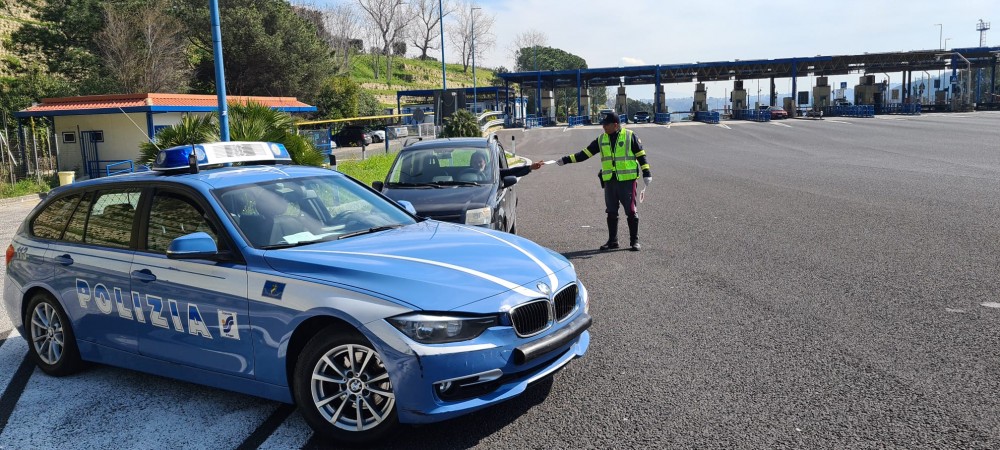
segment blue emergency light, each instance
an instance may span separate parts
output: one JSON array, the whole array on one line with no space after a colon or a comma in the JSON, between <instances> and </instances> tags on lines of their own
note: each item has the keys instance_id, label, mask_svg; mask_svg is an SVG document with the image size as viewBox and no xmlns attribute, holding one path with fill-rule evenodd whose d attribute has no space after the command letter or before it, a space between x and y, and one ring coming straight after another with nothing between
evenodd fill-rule
<instances>
[{"instance_id":1,"label":"blue emergency light","mask_svg":"<svg viewBox=\"0 0 1000 450\"><path fill-rule=\"evenodd\" d=\"M159 151L151 170L164 171L171 171L188 169L195 171L200 167L238 163L247 164L251 163L266 164L291 163L291 157L283 144L270 142L215 142L172 147Z\"/></svg>"}]
</instances>

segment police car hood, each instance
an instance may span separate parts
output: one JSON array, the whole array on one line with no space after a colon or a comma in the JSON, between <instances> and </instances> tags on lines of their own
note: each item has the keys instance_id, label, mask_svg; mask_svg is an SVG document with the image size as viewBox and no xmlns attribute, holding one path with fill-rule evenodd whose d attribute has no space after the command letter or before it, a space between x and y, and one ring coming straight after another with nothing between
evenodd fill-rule
<instances>
[{"instance_id":1,"label":"police car hood","mask_svg":"<svg viewBox=\"0 0 1000 450\"><path fill-rule=\"evenodd\" d=\"M445 311L512 290L527 296L544 296L536 286L543 280L549 288L569 283L573 271L564 271L570 264L564 257L529 240L511 234L479 228L429 220L402 228L295 248L266 251L265 260L277 271L353 287L399 300L420 309Z\"/></svg>"}]
</instances>

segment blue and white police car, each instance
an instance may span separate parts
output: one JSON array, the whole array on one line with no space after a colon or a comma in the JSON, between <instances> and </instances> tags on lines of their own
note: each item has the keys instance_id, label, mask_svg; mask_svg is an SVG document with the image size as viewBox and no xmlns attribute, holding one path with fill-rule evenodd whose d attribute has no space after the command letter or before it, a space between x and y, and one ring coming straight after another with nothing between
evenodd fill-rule
<instances>
[{"instance_id":1,"label":"blue and white police car","mask_svg":"<svg viewBox=\"0 0 1000 450\"><path fill-rule=\"evenodd\" d=\"M510 399L586 352L589 342L588 295L573 266L559 254L513 234L415 217L410 205L394 203L354 179L331 170L291 165L286 148L276 143L228 142L169 148L160 153L153 171L84 181L53 190L22 224L6 253L5 306L19 332L29 341L30 356L44 372L59 377L80 370L85 361L109 364L295 404L309 424L322 435L345 442L363 443L386 438L402 423L426 423L447 419Z\"/></svg>"}]
</instances>

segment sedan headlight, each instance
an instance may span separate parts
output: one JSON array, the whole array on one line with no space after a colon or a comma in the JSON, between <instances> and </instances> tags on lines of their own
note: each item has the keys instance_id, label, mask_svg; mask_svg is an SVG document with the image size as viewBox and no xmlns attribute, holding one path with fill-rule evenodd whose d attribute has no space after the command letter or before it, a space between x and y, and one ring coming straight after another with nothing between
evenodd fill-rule
<instances>
[{"instance_id":1,"label":"sedan headlight","mask_svg":"<svg viewBox=\"0 0 1000 450\"><path fill-rule=\"evenodd\" d=\"M435 344L462 341L472 339L478 336L487 329L498 324L498 316L486 316L468 317L414 313L386 319L390 324L415 341L426 344Z\"/></svg>"},{"instance_id":2,"label":"sedan headlight","mask_svg":"<svg viewBox=\"0 0 1000 450\"><path fill-rule=\"evenodd\" d=\"M471 209L466 212L466 217L465 224L470 225L489 225L492 220L492 208L488 206L483 208Z\"/></svg>"}]
</instances>

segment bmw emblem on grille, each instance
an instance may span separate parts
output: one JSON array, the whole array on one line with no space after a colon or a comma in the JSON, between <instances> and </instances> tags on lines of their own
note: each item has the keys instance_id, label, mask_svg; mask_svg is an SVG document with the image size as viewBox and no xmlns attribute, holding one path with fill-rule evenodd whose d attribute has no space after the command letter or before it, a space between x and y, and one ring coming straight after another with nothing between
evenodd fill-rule
<instances>
[{"instance_id":1,"label":"bmw emblem on grille","mask_svg":"<svg viewBox=\"0 0 1000 450\"><path fill-rule=\"evenodd\" d=\"M545 283L543 282L539 282L536 287L543 294L547 296L551 294L551 290L549 286Z\"/></svg>"}]
</instances>

